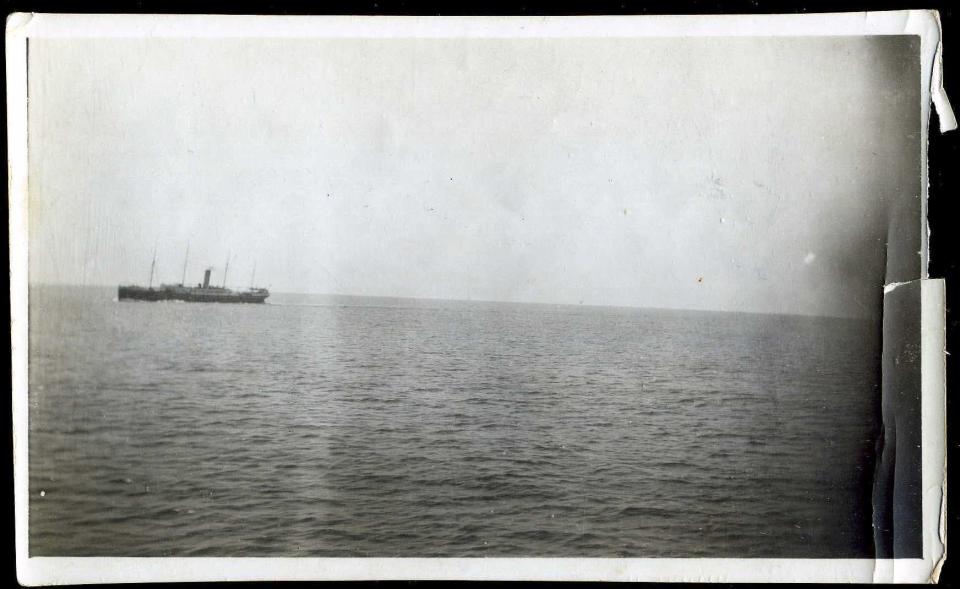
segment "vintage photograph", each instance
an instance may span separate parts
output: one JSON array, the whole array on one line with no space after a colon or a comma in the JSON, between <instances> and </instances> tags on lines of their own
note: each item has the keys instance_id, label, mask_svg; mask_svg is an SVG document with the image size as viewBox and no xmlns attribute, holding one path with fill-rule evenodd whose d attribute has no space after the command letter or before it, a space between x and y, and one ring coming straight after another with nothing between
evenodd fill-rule
<instances>
[{"instance_id":1,"label":"vintage photograph","mask_svg":"<svg viewBox=\"0 0 960 589\"><path fill-rule=\"evenodd\" d=\"M28 224L28 553L30 557L425 557L921 559L920 454L896 453L896 441L920 441L920 371L903 368L919 354L919 286L902 308L918 318L899 332L896 423L887 402L885 286L924 278L921 167L921 37L903 36L576 37L32 38L27 41Z\"/></svg>"}]
</instances>

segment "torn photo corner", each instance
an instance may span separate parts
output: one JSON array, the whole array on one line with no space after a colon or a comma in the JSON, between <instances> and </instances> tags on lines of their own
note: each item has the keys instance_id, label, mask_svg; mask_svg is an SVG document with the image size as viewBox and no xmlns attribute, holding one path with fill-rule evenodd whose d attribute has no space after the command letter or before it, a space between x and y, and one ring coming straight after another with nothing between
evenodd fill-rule
<instances>
[{"instance_id":1,"label":"torn photo corner","mask_svg":"<svg viewBox=\"0 0 960 589\"><path fill-rule=\"evenodd\" d=\"M945 556L945 305L943 281L928 276L927 141L932 104L942 133L957 126L942 84L940 23L935 11L743 16L411 17L154 16L15 14L8 17L6 41L17 575L23 585L250 580L505 580L791 582L936 582Z\"/></svg>"}]
</instances>

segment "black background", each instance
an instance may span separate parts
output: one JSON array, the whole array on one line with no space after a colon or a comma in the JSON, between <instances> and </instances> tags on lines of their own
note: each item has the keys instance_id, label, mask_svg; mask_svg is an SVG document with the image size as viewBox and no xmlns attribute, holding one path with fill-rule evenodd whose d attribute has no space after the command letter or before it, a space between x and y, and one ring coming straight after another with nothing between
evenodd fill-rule
<instances>
[{"instance_id":1,"label":"black background","mask_svg":"<svg viewBox=\"0 0 960 589\"><path fill-rule=\"evenodd\" d=\"M650 14L738 14L840 12L874 10L939 9L943 30L944 86L960 114L960 22L956 9L947 1L911 2L836 2L814 1L800 2L691 0L648 2L632 0L517 0L439 2L430 0L335 0L310 2L302 0L227 1L220 0L4 0L5 12L136 13L251 14L289 14L504 15ZM946 279L947 305L947 347L951 355L947 357L948 488L959 489L957 460L960 454L960 421L956 420L960 400L950 399L960 379L960 239L960 213L957 200L960 130L943 135L939 134L937 114L933 112L930 123L929 146L929 171L930 277ZM957 570L960 566L960 504L955 492L948 496L948 558L942 571L941 584L950 588L957 583ZM5 577L12 584L16 584L12 459L1 483L8 495L2 528L7 538ZM401 585L433 586L437 583L349 583L368 586ZM12 458L12 434L4 436L1 451ZM5 395L4 415L10 416L10 395ZM3 241L8 244L5 222L2 226Z\"/></svg>"}]
</instances>

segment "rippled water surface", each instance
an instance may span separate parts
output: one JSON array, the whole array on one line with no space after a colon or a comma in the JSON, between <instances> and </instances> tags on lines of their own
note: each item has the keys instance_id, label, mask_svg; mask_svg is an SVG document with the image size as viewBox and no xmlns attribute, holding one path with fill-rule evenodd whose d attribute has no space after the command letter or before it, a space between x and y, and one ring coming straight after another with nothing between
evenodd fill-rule
<instances>
[{"instance_id":1,"label":"rippled water surface","mask_svg":"<svg viewBox=\"0 0 960 589\"><path fill-rule=\"evenodd\" d=\"M227 556L625 556L860 557L872 555L869 495L878 425L879 329L873 323L836 319L588 307L274 295L267 306L115 302L112 289L33 287L30 294L30 551L32 555Z\"/></svg>"}]
</instances>

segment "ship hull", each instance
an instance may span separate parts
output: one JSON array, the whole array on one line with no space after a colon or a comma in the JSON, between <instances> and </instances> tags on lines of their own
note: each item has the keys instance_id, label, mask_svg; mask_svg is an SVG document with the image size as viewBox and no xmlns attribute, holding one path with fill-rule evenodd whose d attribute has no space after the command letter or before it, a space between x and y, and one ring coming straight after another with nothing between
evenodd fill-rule
<instances>
[{"instance_id":1,"label":"ship hull","mask_svg":"<svg viewBox=\"0 0 960 589\"><path fill-rule=\"evenodd\" d=\"M219 289L189 288L148 288L137 286L119 286L118 291L118 300L149 301L153 302L162 301L174 301L208 303L230 303L263 304L270 294L259 292L236 292Z\"/></svg>"}]
</instances>

